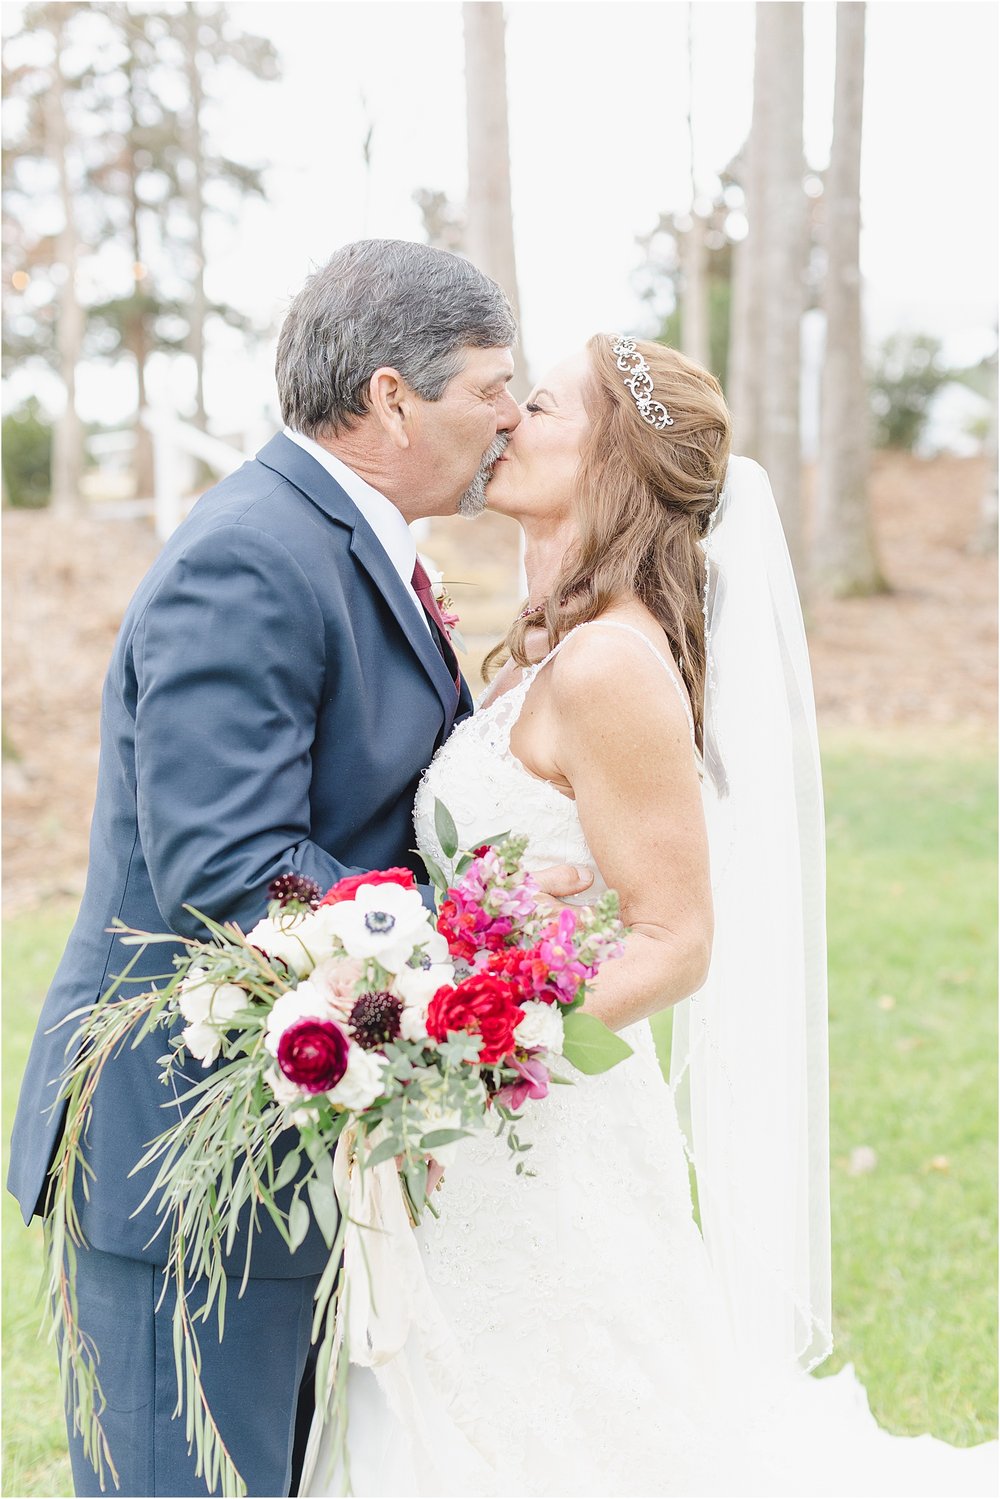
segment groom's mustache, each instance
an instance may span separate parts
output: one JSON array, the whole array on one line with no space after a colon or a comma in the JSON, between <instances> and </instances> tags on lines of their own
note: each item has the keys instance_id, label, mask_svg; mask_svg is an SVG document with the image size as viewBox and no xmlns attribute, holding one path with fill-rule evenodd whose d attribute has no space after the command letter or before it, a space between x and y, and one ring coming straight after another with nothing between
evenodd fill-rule
<instances>
[{"instance_id":1,"label":"groom's mustache","mask_svg":"<svg viewBox=\"0 0 1000 1499\"><path fill-rule=\"evenodd\" d=\"M500 431L483 456L478 471L459 501L458 513L468 518L474 518L486 509L486 486L492 476L494 466L504 451L509 440L509 433Z\"/></svg>"}]
</instances>

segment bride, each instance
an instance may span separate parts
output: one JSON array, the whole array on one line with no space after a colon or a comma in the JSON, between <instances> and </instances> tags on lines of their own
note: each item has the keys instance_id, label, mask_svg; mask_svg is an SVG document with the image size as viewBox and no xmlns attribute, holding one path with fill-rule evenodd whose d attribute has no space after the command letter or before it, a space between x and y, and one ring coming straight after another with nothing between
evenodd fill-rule
<instances>
[{"instance_id":1,"label":"bride","mask_svg":"<svg viewBox=\"0 0 1000 1499\"><path fill-rule=\"evenodd\" d=\"M439 860L433 800L449 806L466 849L505 829L529 835L528 867L585 862L597 872L585 899L615 887L630 934L623 957L605 965L586 1005L633 1046L627 1062L525 1109L532 1175L513 1175L504 1145L485 1132L459 1146L436 1199L441 1211L416 1230L421 1289L410 1298L407 1334L383 1361L352 1367L346 1393L349 1473L329 1471L330 1431L315 1422L301 1493L376 1495L952 1495L996 1493L995 1443L963 1451L929 1437L896 1438L878 1429L850 1366L831 1380L806 1377L831 1350L822 799L811 683L798 599L766 474L747 460L730 457L730 418L716 379L679 354L656 344L598 335L536 388L488 486L489 506L522 524L530 602L489 662L497 671L476 714L456 729L424 776L414 812L419 846ZM672 1006L671 1084L664 1082L647 1019Z\"/></svg>"}]
</instances>

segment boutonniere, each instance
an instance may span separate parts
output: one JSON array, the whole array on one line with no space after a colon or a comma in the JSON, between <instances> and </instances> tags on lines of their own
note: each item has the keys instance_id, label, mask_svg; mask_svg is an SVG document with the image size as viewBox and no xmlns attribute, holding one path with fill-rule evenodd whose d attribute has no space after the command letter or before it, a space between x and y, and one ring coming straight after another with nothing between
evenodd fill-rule
<instances>
[{"instance_id":1,"label":"boutonniere","mask_svg":"<svg viewBox=\"0 0 1000 1499\"><path fill-rule=\"evenodd\" d=\"M433 595L448 637L454 649L463 653L467 653L467 647L459 628L460 618L441 572L427 568Z\"/></svg>"}]
</instances>

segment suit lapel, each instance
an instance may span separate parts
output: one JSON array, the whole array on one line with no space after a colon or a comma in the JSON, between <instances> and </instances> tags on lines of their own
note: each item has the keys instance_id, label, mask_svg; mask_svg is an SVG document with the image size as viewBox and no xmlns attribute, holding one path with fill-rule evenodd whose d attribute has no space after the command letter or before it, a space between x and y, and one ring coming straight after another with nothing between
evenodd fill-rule
<instances>
[{"instance_id":1,"label":"suit lapel","mask_svg":"<svg viewBox=\"0 0 1000 1499\"><path fill-rule=\"evenodd\" d=\"M330 518L352 531L350 550L357 563L366 571L388 604L408 641L439 694L449 728L459 705L454 682L428 625L423 622L400 577L368 523L346 493L327 471L303 449L279 433L257 454L257 460L290 481Z\"/></svg>"},{"instance_id":2,"label":"suit lapel","mask_svg":"<svg viewBox=\"0 0 1000 1499\"><path fill-rule=\"evenodd\" d=\"M359 513L351 542L351 551L356 560L368 573L389 605L402 629L438 691L449 718L453 716L457 706L457 695L454 681L427 624L423 623L398 574L371 529Z\"/></svg>"}]
</instances>

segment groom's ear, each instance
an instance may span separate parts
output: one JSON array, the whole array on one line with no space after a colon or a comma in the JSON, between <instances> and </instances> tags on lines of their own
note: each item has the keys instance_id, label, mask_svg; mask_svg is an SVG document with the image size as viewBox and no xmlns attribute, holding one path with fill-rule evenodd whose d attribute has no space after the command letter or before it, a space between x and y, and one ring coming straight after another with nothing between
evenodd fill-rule
<instances>
[{"instance_id":1,"label":"groom's ear","mask_svg":"<svg viewBox=\"0 0 1000 1499\"><path fill-rule=\"evenodd\" d=\"M409 432L412 419L414 398L412 390L397 370L390 367L381 367L372 374L369 385L369 406L392 444L403 451L410 446Z\"/></svg>"}]
</instances>

